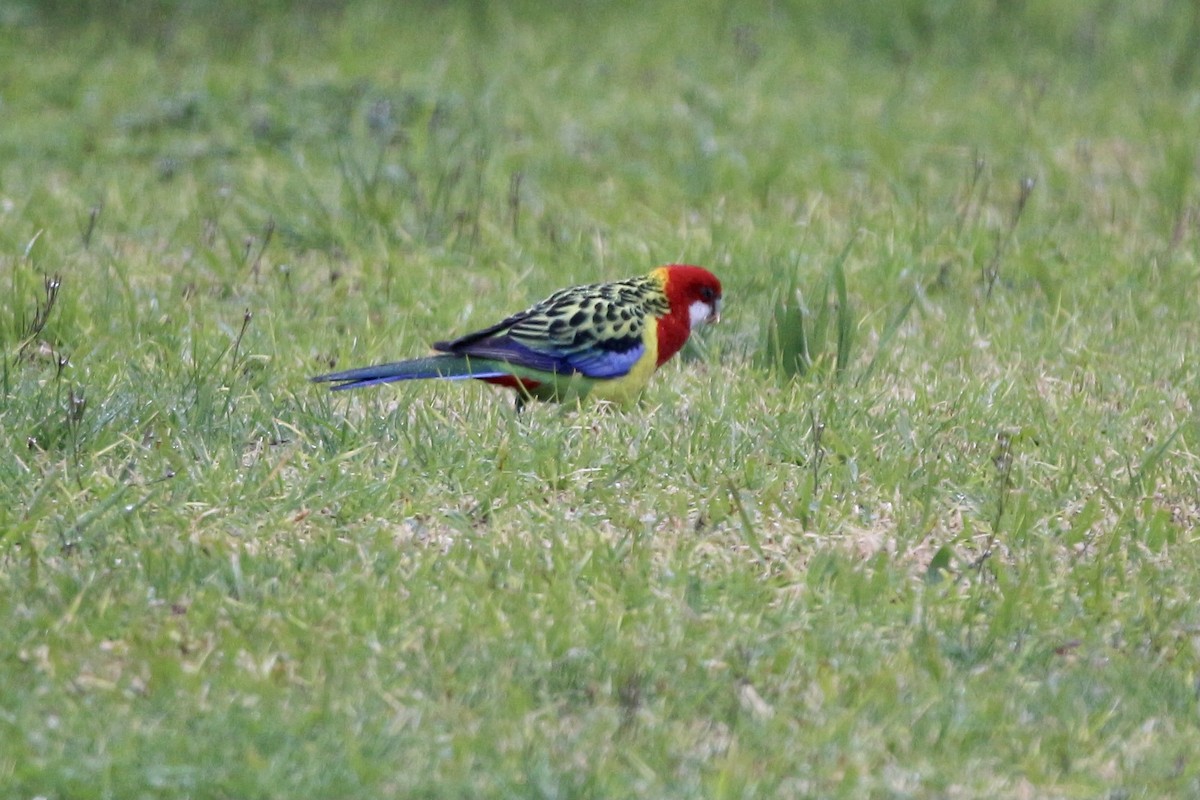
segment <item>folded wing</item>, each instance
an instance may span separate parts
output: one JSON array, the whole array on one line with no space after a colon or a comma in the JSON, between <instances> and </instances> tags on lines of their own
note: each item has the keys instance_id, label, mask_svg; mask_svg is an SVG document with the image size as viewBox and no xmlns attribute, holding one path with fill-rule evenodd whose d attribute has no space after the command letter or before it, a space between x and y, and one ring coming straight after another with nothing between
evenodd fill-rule
<instances>
[{"instance_id":1,"label":"folded wing","mask_svg":"<svg viewBox=\"0 0 1200 800\"><path fill-rule=\"evenodd\" d=\"M645 309L633 292L624 292L622 284L605 284L564 290L529 309L488 328L448 341L434 343L434 349L445 353L503 362L526 368L567 376L579 375L593 379L611 379L626 375L646 352L643 337L647 319Z\"/></svg>"}]
</instances>

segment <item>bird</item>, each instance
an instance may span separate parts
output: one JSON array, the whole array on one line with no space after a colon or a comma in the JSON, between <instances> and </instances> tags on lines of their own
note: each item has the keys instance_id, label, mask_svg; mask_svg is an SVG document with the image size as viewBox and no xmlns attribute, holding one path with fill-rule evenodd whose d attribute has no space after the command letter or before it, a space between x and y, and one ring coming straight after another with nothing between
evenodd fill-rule
<instances>
[{"instance_id":1,"label":"bird","mask_svg":"<svg viewBox=\"0 0 1200 800\"><path fill-rule=\"evenodd\" d=\"M314 376L311 381L330 384L337 391L399 381L422 379L475 379L515 390L518 411L530 400L566 402L589 398L627 405L640 396L654 371L682 349L696 327L720 321L723 288L718 278L702 266L671 264L655 268L645 275L617 281L576 286L560 290L541 301L488 327L433 345L434 355Z\"/></svg>"}]
</instances>

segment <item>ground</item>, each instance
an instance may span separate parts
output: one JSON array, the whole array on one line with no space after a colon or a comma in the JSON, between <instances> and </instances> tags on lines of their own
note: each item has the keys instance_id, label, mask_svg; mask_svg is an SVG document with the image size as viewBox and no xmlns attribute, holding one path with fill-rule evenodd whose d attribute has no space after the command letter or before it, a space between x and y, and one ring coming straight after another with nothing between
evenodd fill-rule
<instances>
[{"instance_id":1,"label":"ground","mask_svg":"<svg viewBox=\"0 0 1200 800\"><path fill-rule=\"evenodd\" d=\"M0 8L0 282L0 640L0 781L13 797L1159 797L1200 795L1200 597L1197 257L1200 244L1200 10L1190 3L834 3L490 4L58 2ZM306 380L319 372L426 353L429 343L486 325L564 285L631 276L670 261L705 264L725 282L724 319L659 372L634 408L533 405L517 415L510 396L485 385L417 383L334 395Z\"/></svg>"}]
</instances>

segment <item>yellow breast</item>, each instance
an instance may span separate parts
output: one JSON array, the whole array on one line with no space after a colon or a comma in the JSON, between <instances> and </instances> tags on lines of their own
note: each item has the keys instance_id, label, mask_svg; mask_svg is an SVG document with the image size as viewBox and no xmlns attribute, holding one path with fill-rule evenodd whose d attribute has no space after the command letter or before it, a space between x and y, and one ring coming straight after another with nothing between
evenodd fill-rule
<instances>
[{"instance_id":1,"label":"yellow breast","mask_svg":"<svg viewBox=\"0 0 1200 800\"><path fill-rule=\"evenodd\" d=\"M645 326L642 337L644 352L641 357L626 374L618 378L596 381L589 392L590 397L627 405L637 398L647 385L656 367L658 350L657 345L657 320L650 318Z\"/></svg>"}]
</instances>

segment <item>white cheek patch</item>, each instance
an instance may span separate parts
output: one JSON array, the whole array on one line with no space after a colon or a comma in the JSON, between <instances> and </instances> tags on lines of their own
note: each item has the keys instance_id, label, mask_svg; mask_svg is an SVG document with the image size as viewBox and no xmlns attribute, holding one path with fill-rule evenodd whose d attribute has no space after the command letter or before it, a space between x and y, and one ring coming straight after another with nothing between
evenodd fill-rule
<instances>
[{"instance_id":1,"label":"white cheek patch","mask_svg":"<svg viewBox=\"0 0 1200 800\"><path fill-rule=\"evenodd\" d=\"M694 329L698 326L705 323L709 320L712 313L712 308L709 304L702 301L694 301L689 307L689 320L690 328Z\"/></svg>"}]
</instances>

